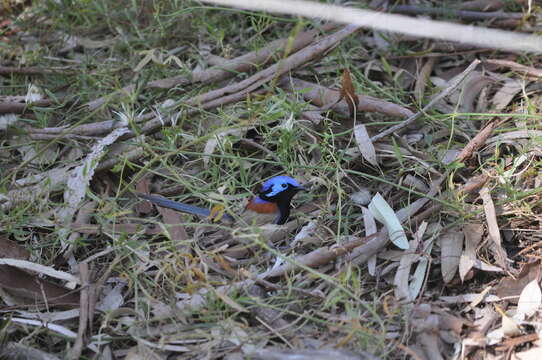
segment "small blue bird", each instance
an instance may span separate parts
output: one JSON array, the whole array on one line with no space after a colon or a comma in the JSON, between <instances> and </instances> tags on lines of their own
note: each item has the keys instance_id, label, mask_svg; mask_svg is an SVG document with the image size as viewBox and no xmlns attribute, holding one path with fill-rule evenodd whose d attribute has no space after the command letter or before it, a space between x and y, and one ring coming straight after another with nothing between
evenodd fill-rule
<instances>
[{"instance_id":1,"label":"small blue bird","mask_svg":"<svg viewBox=\"0 0 542 360\"><path fill-rule=\"evenodd\" d=\"M276 176L264 182L257 196L250 198L243 212L240 216L246 223L250 223L249 219L257 219L256 222L260 224L272 222L278 225L286 224L290 215L291 207L291 201L297 192L306 190L294 178L287 176ZM157 196L138 193L138 196L150 201L156 205L204 217L211 217L213 212L207 209L183 203L170 200ZM234 218L226 214L221 218L232 223ZM270 215L273 218L269 219Z\"/></svg>"}]
</instances>

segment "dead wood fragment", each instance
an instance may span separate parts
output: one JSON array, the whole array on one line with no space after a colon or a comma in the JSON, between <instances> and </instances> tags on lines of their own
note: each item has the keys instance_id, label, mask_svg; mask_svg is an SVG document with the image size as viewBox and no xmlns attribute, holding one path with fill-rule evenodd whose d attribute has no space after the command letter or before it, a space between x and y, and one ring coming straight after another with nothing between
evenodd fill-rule
<instances>
[{"instance_id":1,"label":"dead wood fragment","mask_svg":"<svg viewBox=\"0 0 542 360\"><path fill-rule=\"evenodd\" d=\"M523 65L513 61L508 60L494 59L488 59L483 61L484 63L496 65L499 67L505 67L517 72L526 74L526 75L538 78L542 77L542 69L532 67Z\"/></svg>"},{"instance_id":2,"label":"dead wood fragment","mask_svg":"<svg viewBox=\"0 0 542 360\"><path fill-rule=\"evenodd\" d=\"M493 12L484 12L465 10L461 10L446 8L437 8L423 7L412 5L397 5L390 8L391 13L395 13L411 15L431 15L453 17L465 20L477 20L500 19L522 19L524 15L521 13L513 13L497 11Z\"/></svg>"},{"instance_id":3,"label":"dead wood fragment","mask_svg":"<svg viewBox=\"0 0 542 360\"><path fill-rule=\"evenodd\" d=\"M513 348L517 346L522 345L528 342L532 342L536 341L540 338L539 337L537 333L531 333L533 334L528 334L511 338L504 339L504 340L501 345L496 347L495 350L498 351L502 351L513 350Z\"/></svg>"},{"instance_id":4,"label":"dead wood fragment","mask_svg":"<svg viewBox=\"0 0 542 360\"><path fill-rule=\"evenodd\" d=\"M91 330L95 303L96 303L94 287L91 283L91 278L88 263L83 262L79 264L79 272L81 280L78 332L75 343L68 353L67 358L70 359L79 359L85 346L88 342L89 338L87 335L87 329Z\"/></svg>"},{"instance_id":5,"label":"dead wood fragment","mask_svg":"<svg viewBox=\"0 0 542 360\"><path fill-rule=\"evenodd\" d=\"M38 100L31 103L9 102L4 102L0 103L0 114L23 114L30 110L33 107L46 107L52 105L53 101L49 99L41 99L43 100Z\"/></svg>"},{"instance_id":6,"label":"dead wood fragment","mask_svg":"<svg viewBox=\"0 0 542 360\"><path fill-rule=\"evenodd\" d=\"M383 233L377 233L372 235L354 240L338 246L324 247L315 250L305 255L297 256L294 260L260 275L260 278L271 278L284 275L290 272L300 266L314 268L328 263L360 246L367 243L369 240L381 235Z\"/></svg>"},{"instance_id":7,"label":"dead wood fragment","mask_svg":"<svg viewBox=\"0 0 542 360\"><path fill-rule=\"evenodd\" d=\"M289 38L279 39L272 42L265 47L230 60L225 62L210 69L195 71L188 75L182 75L169 78L152 81L146 84L145 88L152 88L169 89L178 86L184 86L190 84L199 83L206 84L223 80L234 76L238 73L248 72L260 66L265 65L268 61L272 60L274 55L281 51L288 45L293 53L294 52L312 43L321 30L315 29L299 33L291 43ZM120 93L129 93L135 89L135 85L128 85L120 90L108 95L92 101L87 104L88 108L92 111L103 105L107 100L110 97ZM322 27L322 31L328 31L336 28L339 24L329 23Z\"/></svg>"},{"instance_id":8,"label":"dead wood fragment","mask_svg":"<svg viewBox=\"0 0 542 360\"><path fill-rule=\"evenodd\" d=\"M255 74L242 82L220 88L192 98L186 101L187 105L193 106L196 108L189 108L184 115L194 114L201 110L208 110L237 101L244 99L250 93L256 92L259 87L265 83L315 58L335 45L349 35L359 29L359 27L353 26L347 26L342 29L332 34L325 37L320 41L297 52L282 61L267 68ZM119 126L119 122L111 121L105 121L92 124L78 126L68 130L71 134L80 134L83 130L88 134L96 135L109 132ZM139 118L138 122L146 121L142 127L141 133L148 134L152 133L164 126L168 126L171 122L170 118L155 117L154 113L149 113ZM62 128L48 128L45 132L49 133L68 132L63 126ZM124 138L130 138L136 136L135 132L130 131ZM33 133L44 132L43 129L34 129Z\"/></svg>"},{"instance_id":9,"label":"dead wood fragment","mask_svg":"<svg viewBox=\"0 0 542 360\"><path fill-rule=\"evenodd\" d=\"M279 285L269 282L256 276L244 269L241 269L240 271L242 275L269 290L278 291L283 289L283 287ZM307 296L316 298L322 300L326 299L322 292L312 291L301 288L292 287L288 287L287 290L295 292L302 296Z\"/></svg>"},{"instance_id":10,"label":"dead wood fragment","mask_svg":"<svg viewBox=\"0 0 542 360\"><path fill-rule=\"evenodd\" d=\"M80 125L72 128L68 126L57 127L43 128L35 128L27 127L26 130L31 134L46 134L58 136L58 134L64 133L64 132L72 134L83 135L97 135L109 132L113 129L114 125L121 122L113 120L104 121Z\"/></svg>"},{"instance_id":11,"label":"dead wood fragment","mask_svg":"<svg viewBox=\"0 0 542 360\"><path fill-rule=\"evenodd\" d=\"M463 163L467 159L472 156L474 152L484 145L487 139L488 139L496 125L496 121L491 121L473 138L469 142L462 150L457 156L456 160Z\"/></svg>"},{"instance_id":12,"label":"dead wood fragment","mask_svg":"<svg viewBox=\"0 0 542 360\"><path fill-rule=\"evenodd\" d=\"M241 93L248 93L251 88L257 85L255 88L259 87L263 83L267 82L274 78L278 78L282 75L316 58L348 36L358 30L359 26L348 25L334 33L323 38L316 43L306 47L282 60L238 83L208 92L189 100L188 104L195 106L206 103L229 94Z\"/></svg>"},{"instance_id":13,"label":"dead wood fragment","mask_svg":"<svg viewBox=\"0 0 542 360\"><path fill-rule=\"evenodd\" d=\"M337 102L340 96L340 91L329 89L318 84L294 78L282 78L279 85L287 90L299 92L303 91L303 96L306 100L311 102L315 105L321 107ZM405 117L412 116L413 112L406 108L399 105L369 96L363 95L357 95L358 101L357 111L376 112L395 117ZM331 109L347 116L349 113L349 108L346 101L343 100L331 106Z\"/></svg>"}]
</instances>

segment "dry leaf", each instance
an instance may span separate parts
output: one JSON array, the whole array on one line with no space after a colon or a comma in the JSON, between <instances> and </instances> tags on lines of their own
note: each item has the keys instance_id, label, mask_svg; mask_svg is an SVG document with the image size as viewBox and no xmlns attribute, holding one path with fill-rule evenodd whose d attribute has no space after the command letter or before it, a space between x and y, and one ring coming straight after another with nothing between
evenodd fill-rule
<instances>
[{"instance_id":1,"label":"dry leaf","mask_svg":"<svg viewBox=\"0 0 542 360\"><path fill-rule=\"evenodd\" d=\"M20 246L17 242L7 239L6 237L0 236L0 258L10 258L14 259L29 260L30 254L24 247Z\"/></svg>"},{"instance_id":2,"label":"dry leaf","mask_svg":"<svg viewBox=\"0 0 542 360\"><path fill-rule=\"evenodd\" d=\"M30 274L20 269L6 265L0 265L0 287L7 291L8 293L21 299L21 303L16 304L18 305L40 303L44 302L51 304L68 304L75 305L79 304L79 295L51 282L41 279L38 276Z\"/></svg>"},{"instance_id":3,"label":"dry leaf","mask_svg":"<svg viewBox=\"0 0 542 360\"><path fill-rule=\"evenodd\" d=\"M440 239L441 247L441 271L444 282L447 283L451 281L459 267L460 257L463 246L463 233L456 228L455 228L442 235Z\"/></svg>"},{"instance_id":4,"label":"dry leaf","mask_svg":"<svg viewBox=\"0 0 542 360\"><path fill-rule=\"evenodd\" d=\"M462 283L464 280L466 275L472 268L475 264L476 260L476 252L478 245L482 239L483 231L483 224L465 224L463 228L463 233L465 237L465 250L460 259L459 268L459 273Z\"/></svg>"},{"instance_id":5,"label":"dry leaf","mask_svg":"<svg viewBox=\"0 0 542 360\"><path fill-rule=\"evenodd\" d=\"M480 191L480 196L482 199L484 207L489 235L489 237L492 242L493 246L490 248L493 250L496 260L497 264L504 269L507 270L508 268L507 256L505 251L501 244L500 230L498 226L494 204L490 194L488 188L484 186Z\"/></svg>"},{"instance_id":6,"label":"dry leaf","mask_svg":"<svg viewBox=\"0 0 542 360\"><path fill-rule=\"evenodd\" d=\"M144 176L136 183L135 188L138 193L149 194L150 192L150 177ZM137 213L144 214L148 214L152 212L153 207L151 202L147 201L143 201L137 203L134 208Z\"/></svg>"},{"instance_id":7,"label":"dry leaf","mask_svg":"<svg viewBox=\"0 0 542 360\"><path fill-rule=\"evenodd\" d=\"M351 118L354 118L356 112L359 104L359 100L356 94L354 86L348 69L344 69L342 76L342 86L340 94L341 97L338 102L343 98L344 98L348 106L350 113Z\"/></svg>"},{"instance_id":8,"label":"dry leaf","mask_svg":"<svg viewBox=\"0 0 542 360\"><path fill-rule=\"evenodd\" d=\"M504 335L507 336L512 337L517 336L521 334L521 330L518 323L512 318L503 313L501 314L502 318L502 326L501 328Z\"/></svg>"},{"instance_id":9,"label":"dry leaf","mask_svg":"<svg viewBox=\"0 0 542 360\"><path fill-rule=\"evenodd\" d=\"M384 224L389 234L391 242L401 249L405 250L409 248L409 243L398 216L391 207L385 200L379 192L373 198L368 207L375 219Z\"/></svg>"},{"instance_id":10,"label":"dry leaf","mask_svg":"<svg viewBox=\"0 0 542 360\"><path fill-rule=\"evenodd\" d=\"M171 240L175 242L181 242L189 239L189 237L184 226L183 225L182 214L177 211L170 209L164 207L158 206L158 210L162 216L165 227L165 231L168 235Z\"/></svg>"},{"instance_id":11,"label":"dry leaf","mask_svg":"<svg viewBox=\"0 0 542 360\"><path fill-rule=\"evenodd\" d=\"M373 166L378 167L378 163L376 155L376 151L364 124L360 124L355 126L353 130L354 132L356 143L360 151L362 156Z\"/></svg>"},{"instance_id":12,"label":"dry leaf","mask_svg":"<svg viewBox=\"0 0 542 360\"><path fill-rule=\"evenodd\" d=\"M231 129L224 131L220 132L211 136L205 145L203 153L204 153L203 160L205 167L207 167L209 162L210 157L214 152L216 148L227 136L231 135L239 137L243 137L247 130L253 127L242 127L240 128Z\"/></svg>"},{"instance_id":13,"label":"dry leaf","mask_svg":"<svg viewBox=\"0 0 542 360\"><path fill-rule=\"evenodd\" d=\"M499 297L504 298L511 298L507 300L514 302L517 302L520 294L523 290L527 284L534 280L540 282L542 276L541 271L541 266L539 261L537 261L524 265L519 275L518 274L515 278L510 276L502 279L497 286L496 293ZM515 299L512 297L516 297Z\"/></svg>"},{"instance_id":14,"label":"dry leaf","mask_svg":"<svg viewBox=\"0 0 542 360\"><path fill-rule=\"evenodd\" d=\"M518 302L518 307L514 315L514 319L518 321L522 321L527 318L535 314L540 307L542 302L542 295L540 287L537 280L533 280L527 284L521 293Z\"/></svg>"},{"instance_id":15,"label":"dry leaf","mask_svg":"<svg viewBox=\"0 0 542 360\"><path fill-rule=\"evenodd\" d=\"M496 92L491 101L497 112L502 111L512 100L526 85L524 81L513 79L508 79L500 89Z\"/></svg>"},{"instance_id":16,"label":"dry leaf","mask_svg":"<svg viewBox=\"0 0 542 360\"><path fill-rule=\"evenodd\" d=\"M416 81L414 90L414 94L416 99L419 104L424 97L425 90L427 82L432 71L435 63L435 57L429 57L419 72L418 76L416 77Z\"/></svg>"},{"instance_id":17,"label":"dry leaf","mask_svg":"<svg viewBox=\"0 0 542 360\"><path fill-rule=\"evenodd\" d=\"M365 236L369 236L377 232L377 228L376 221L374 217L367 207L362 207L363 220L365 229ZM375 276L376 270L377 254L372 255L367 262L368 271L371 276ZM353 250L352 256L356 257L356 250Z\"/></svg>"},{"instance_id":18,"label":"dry leaf","mask_svg":"<svg viewBox=\"0 0 542 360\"><path fill-rule=\"evenodd\" d=\"M410 297L409 288L409 280L411 265L419 259L419 255L414 252L417 250L418 240L416 239L409 242L409 249L404 251L398 266L394 279L393 283L395 287L395 297L399 299L404 299L408 301L414 300Z\"/></svg>"}]
</instances>

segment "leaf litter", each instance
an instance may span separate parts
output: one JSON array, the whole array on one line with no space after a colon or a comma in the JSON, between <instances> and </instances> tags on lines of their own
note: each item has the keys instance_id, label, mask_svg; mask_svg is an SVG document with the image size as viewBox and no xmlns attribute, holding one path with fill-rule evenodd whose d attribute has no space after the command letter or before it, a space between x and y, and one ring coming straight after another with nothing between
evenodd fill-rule
<instances>
[{"instance_id":1,"label":"leaf litter","mask_svg":"<svg viewBox=\"0 0 542 360\"><path fill-rule=\"evenodd\" d=\"M40 358L244 358L402 358L406 355L420 359L483 358L487 353L525 358L540 351L540 211L540 130L538 80L542 71L538 58L474 47L468 50L436 40L405 38L389 32L255 13L237 13L209 8L196 13L189 6L176 14L187 28L145 10L130 19L119 13L98 14L119 27L61 27L61 9L52 4L26 4L14 12L18 25L2 21L3 39L12 51L2 55L1 79L10 92L0 98L0 207L0 355L41 353ZM310 190L296 198L290 222L283 226L256 226L246 219L234 226L140 203L134 193L153 193L235 216L248 196L256 194L259 183L278 173L292 175ZM512 19L519 30L534 31L502 2L480 1L453 12L459 22L491 16ZM172 36L157 42L153 29L167 27ZM221 17L239 23L235 32L223 24ZM420 5L412 3L407 11L426 12ZM123 25L141 21L137 32ZM540 17L539 9L530 9L532 20ZM445 10L436 2L433 17ZM35 25L40 15L51 20ZM88 8L85 16L100 9ZM138 39L149 43L142 49Z\"/></svg>"}]
</instances>

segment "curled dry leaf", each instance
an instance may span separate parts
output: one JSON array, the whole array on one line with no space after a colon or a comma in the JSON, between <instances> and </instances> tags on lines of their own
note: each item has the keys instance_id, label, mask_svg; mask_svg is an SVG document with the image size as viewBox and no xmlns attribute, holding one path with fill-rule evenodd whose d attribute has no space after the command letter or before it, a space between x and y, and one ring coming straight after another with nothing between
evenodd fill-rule
<instances>
[{"instance_id":1,"label":"curled dry leaf","mask_svg":"<svg viewBox=\"0 0 542 360\"><path fill-rule=\"evenodd\" d=\"M350 118L354 118L357 111L357 108L359 104L359 99L356 94L354 86L348 69L344 69L342 76L342 86L340 94L340 98L338 102L343 98L344 98L348 106L350 113Z\"/></svg>"}]
</instances>

